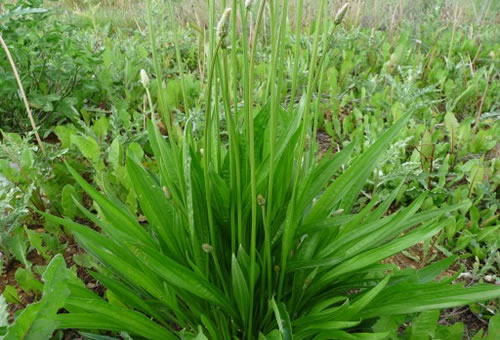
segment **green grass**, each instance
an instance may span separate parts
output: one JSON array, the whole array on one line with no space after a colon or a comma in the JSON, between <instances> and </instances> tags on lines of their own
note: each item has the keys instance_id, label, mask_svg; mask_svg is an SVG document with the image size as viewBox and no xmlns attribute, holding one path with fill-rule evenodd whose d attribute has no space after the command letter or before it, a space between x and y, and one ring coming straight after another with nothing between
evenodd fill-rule
<instances>
[{"instance_id":1,"label":"green grass","mask_svg":"<svg viewBox=\"0 0 500 340\"><path fill-rule=\"evenodd\" d=\"M23 291L37 290L40 303L29 305L6 330L8 338L50 333L57 329L78 329L84 332L126 332L134 338L285 338L410 338L427 332L432 336L459 336L464 329L437 326L438 310L467 304L495 330L497 318L491 317L495 309L483 301L499 298L499 288L489 283L498 271L498 200L494 194L498 184L498 86L494 79L498 65L495 27L451 27L438 29L442 23L431 16L416 28L402 26L389 32L334 23L322 0L315 9L315 24L302 28L293 22L308 21L300 7L296 12L287 10L288 2L258 2L248 10L240 3L228 16L221 35L215 31L222 10L209 0L207 20L211 29L156 26L160 16L173 23L176 3L167 2L163 12L149 2L140 18L145 30L134 34L119 23L114 30L99 30L103 23L82 26L75 39L92 37L103 63L95 70L101 102L85 102L53 130L58 139L43 158L28 138L3 133L0 167L4 175L0 196L13 226L1 231L5 268L19 261L30 269L29 253L40 254L50 264L46 267L33 266L28 273L43 274L44 289L23 271L15 275ZM74 260L107 289L103 297L89 290L61 260L60 237L79 244L87 252ZM417 269L401 269L381 261L401 252L416 263ZM21 213L36 210L44 216L40 234ZM477 284L469 288L452 283L463 269ZM7 287L3 294L11 305L18 300ZM328 152L319 153L321 138L328 138ZM141 67L151 80L139 83ZM398 326L413 321L402 333ZM347 17L352 24L354 5Z\"/></svg>"}]
</instances>

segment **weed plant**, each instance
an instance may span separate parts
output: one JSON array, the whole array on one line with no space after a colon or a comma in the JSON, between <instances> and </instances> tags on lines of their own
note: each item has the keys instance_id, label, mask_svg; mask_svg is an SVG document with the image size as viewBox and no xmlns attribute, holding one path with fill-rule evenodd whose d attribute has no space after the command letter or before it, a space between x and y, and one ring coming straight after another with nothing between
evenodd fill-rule
<instances>
[{"instance_id":1,"label":"weed plant","mask_svg":"<svg viewBox=\"0 0 500 340\"><path fill-rule=\"evenodd\" d=\"M388 316L443 309L500 297L500 288L493 285L480 284L470 287L452 283L457 277L438 278L457 258L452 256L417 270L402 270L381 261L439 233L447 226L450 213L471 206L469 200L420 211L429 195L421 193L408 206L391 213L391 208L403 182L381 201L375 196L361 207L357 204L361 191L391 145L411 121L415 110L395 115L391 126L365 147L361 135L341 142L340 150L318 157L316 137L320 124L319 113L330 50L346 8L335 18L326 17L327 0L319 0L317 15L305 64L301 55L301 0L298 8L294 33L289 24L288 1L233 2L218 21L214 0L210 0L205 63L206 77L201 94L203 118L200 125L196 118L197 108L190 104L179 46L180 34L174 32L181 101L185 110L185 119L180 126L163 88L162 68L154 27L149 26L157 87L153 87L144 71L141 76L150 109L147 125L149 140L147 147L156 161L156 167L143 162L143 152L129 152L126 161L126 172L139 205L137 212L103 184L103 193L95 189L68 163L67 167L78 183L95 202L90 211L75 196L74 203L95 228L73 221L75 217L62 218L42 212L47 221L64 226L97 263L91 274L107 288L104 298L91 291L66 267L62 256L55 256L44 273L43 296L39 302L26 308L6 331L6 339L52 334L55 329L77 329L93 332L108 330L151 339L232 339L384 339L396 330L382 327L378 321ZM269 49L270 63L263 85L256 76L259 49ZM270 30L264 36L263 25L265 14ZM167 138L159 131L160 120L166 128ZM305 82L301 81L300 67L305 67ZM94 157L100 171L105 171L98 157ZM148 20L152 22L151 5L148 1ZM68 313L57 313L62 307Z\"/></svg>"}]
</instances>

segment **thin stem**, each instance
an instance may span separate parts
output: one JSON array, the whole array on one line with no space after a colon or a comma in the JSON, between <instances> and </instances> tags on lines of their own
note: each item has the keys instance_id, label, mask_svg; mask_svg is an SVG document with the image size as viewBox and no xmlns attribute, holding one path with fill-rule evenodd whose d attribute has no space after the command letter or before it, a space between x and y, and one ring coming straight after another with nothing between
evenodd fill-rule
<instances>
[{"instance_id":1,"label":"thin stem","mask_svg":"<svg viewBox=\"0 0 500 340\"><path fill-rule=\"evenodd\" d=\"M233 94L234 116L235 124L239 124L238 103L238 85L237 81L238 77L237 57L236 53L238 44L237 39L237 0L233 0L232 5L232 21L231 44L232 45L231 52L231 60L233 83ZM236 234L234 237L241 246L242 242L241 236L243 233L243 225L242 218L243 220L241 189L241 172L239 138L236 142L231 144L231 147L234 151L234 155L236 178L236 217L237 229ZM236 130L235 135L236 137Z\"/></svg>"},{"instance_id":2,"label":"thin stem","mask_svg":"<svg viewBox=\"0 0 500 340\"><path fill-rule=\"evenodd\" d=\"M46 156L46 151L44 146L39 135L38 130L36 125L31 111L29 102L28 101L21 81L15 64L8 48L1 34L0 35L0 42L6 54L9 61L15 77L26 109L28 116L38 144L44 156Z\"/></svg>"},{"instance_id":3,"label":"thin stem","mask_svg":"<svg viewBox=\"0 0 500 340\"><path fill-rule=\"evenodd\" d=\"M210 138L211 134L211 108L212 86L216 60L217 60L217 54L222 44L222 38L218 43L214 51L214 56L212 56L207 87L206 100L206 109L204 144L204 167L205 195L206 199L208 219L210 239L213 247L213 257L217 272L223 285L225 285L221 269L218 261L217 252L218 251L216 235L214 225L213 213L211 203L211 185L209 173L210 172L211 144Z\"/></svg>"},{"instance_id":4,"label":"thin stem","mask_svg":"<svg viewBox=\"0 0 500 340\"><path fill-rule=\"evenodd\" d=\"M253 315L254 294L255 286L256 249L257 215L257 201L255 152L254 129L253 104L253 72L258 33L262 19L266 1L262 0L259 9L252 41L251 52L248 71L248 101L247 122L249 149L250 172L251 192L251 232L250 255L250 293L248 334L247 335L248 339L252 339ZM245 17L244 21L246 24L246 13L244 13Z\"/></svg>"},{"instance_id":5,"label":"thin stem","mask_svg":"<svg viewBox=\"0 0 500 340\"><path fill-rule=\"evenodd\" d=\"M266 208L265 204L262 204L261 209L262 220L264 228L264 235L266 241L271 238L270 234L270 229L267 223ZM265 257L265 262L266 266L271 264L271 257L268 257L271 251L271 246L270 242L265 241L264 247L265 253L264 251ZM267 286L268 300L272 295L272 272L268 272L267 275ZM261 293L260 306L259 314L265 311L265 294ZM262 292L266 292L266 280L262 278L261 283L261 288L260 288ZM268 270L269 271L269 267Z\"/></svg>"},{"instance_id":6,"label":"thin stem","mask_svg":"<svg viewBox=\"0 0 500 340\"><path fill-rule=\"evenodd\" d=\"M176 145L177 139L172 125L170 112L168 108L167 103L163 89L163 81L162 72L157 54L155 34L154 33L152 15L151 0L147 0L147 15L148 23L150 34L150 40L155 71L157 79L158 95L160 106L159 104L159 109L161 117L165 124L169 138L172 142L173 145Z\"/></svg>"},{"instance_id":7,"label":"thin stem","mask_svg":"<svg viewBox=\"0 0 500 340\"><path fill-rule=\"evenodd\" d=\"M310 124L309 110L313 87L313 80L314 78L320 31L319 27L322 21L322 15L325 10L325 0L321 0L319 8L313 45L313 50L309 67L309 76L303 115L302 129L299 142L299 146L296 150L297 167L303 167L302 161L305 155L305 145L306 137ZM281 299L283 292L283 286L286 273L286 267L288 258L295 232L295 217L294 210L297 193L298 185L300 175L299 170L295 176L290 203L287 214L282 240L281 264L278 288L278 300Z\"/></svg>"},{"instance_id":8,"label":"thin stem","mask_svg":"<svg viewBox=\"0 0 500 340\"><path fill-rule=\"evenodd\" d=\"M493 63L490 67L486 81L485 89L481 98L480 104L478 110L476 114L475 124L474 127L473 132L475 135L477 131L479 126L480 117L482 113L483 105L488 91L492 73L494 67Z\"/></svg>"},{"instance_id":9,"label":"thin stem","mask_svg":"<svg viewBox=\"0 0 500 340\"><path fill-rule=\"evenodd\" d=\"M169 14L171 18L171 22L173 27L174 37L174 42L176 54L176 58L178 70L180 78L181 86L181 90L184 104L184 108L187 118L190 117L187 99L185 87L184 71L179 46L179 31L178 26L175 22L175 17L173 12L171 0L168 0L168 4Z\"/></svg>"},{"instance_id":10,"label":"thin stem","mask_svg":"<svg viewBox=\"0 0 500 340\"><path fill-rule=\"evenodd\" d=\"M312 160L317 150L317 132L319 124L319 118L318 116L320 111L321 99L321 94L323 90L324 77L326 72L324 71L325 65L321 65L319 69L320 70L319 74L318 89L318 94L315 105L314 113L313 132L311 140L310 164L312 167Z\"/></svg>"},{"instance_id":11,"label":"thin stem","mask_svg":"<svg viewBox=\"0 0 500 340\"><path fill-rule=\"evenodd\" d=\"M448 59L448 62L450 62L451 54L454 43L454 41L456 30L457 23L458 19L457 20L458 13L457 15L458 9L458 2L455 7L454 16L454 21L453 26L452 35L449 47L447 59Z\"/></svg>"},{"instance_id":12,"label":"thin stem","mask_svg":"<svg viewBox=\"0 0 500 340\"><path fill-rule=\"evenodd\" d=\"M300 48L300 37L302 22L303 0L299 0L297 12L296 24L295 31L295 35L294 58L294 62L292 78L292 87L290 97L289 110L289 114L291 114L293 110L294 106L295 99L297 87L298 75Z\"/></svg>"},{"instance_id":13,"label":"thin stem","mask_svg":"<svg viewBox=\"0 0 500 340\"><path fill-rule=\"evenodd\" d=\"M239 149L238 140L235 127L235 123L232 116L230 104L228 67L227 62L227 56L223 49L221 52L223 58L219 58L220 61L218 70L221 74L221 84L222 88L221 90L227 124L228 124L230 154L230 177L232 189L231 193L237 197L236 202L231 202L231 245L232 253L235 253L237 247L236 243L237 229L236 217L242 215L237 211L241 210L240 185L240 174Z\"/></svg>"},{"instance_id":14,"label":"thin stem","mask_svg":"<svg viewBox=\"0 0 500 340\"><path fill-rule=\"evenodd\" d=\"M241 45L243 50L243 101L243 116L245 120L245 124L249 120L250 114L250 107L249 68L248 44L247 23L246 10L240 1L240 15L242 22L242 41ZM247 246L246 239L246 232L243 228L243 224L242 223L238 225L238 241L240 245ZM245 164L245 174L244 178L248 178L248 164ZM248 140L248 131L249 130L245 129L245 139ZM249 151L245 150L246 154Z\"/></svg>"},{"instance_id":15,"label":"thin stem","mask_svg":"<svg viewBox=\"0 0 500 340\"><path fill-rule=\"evenodd\" d=\"M286 27L288 7L288 0L284 0L281 15L281 20L277 34L277 41L272 44L274 51L272 58L271 65L279 65L275 68L272 68L271 78L271 114L269 134L269 157L270 165L267 198L267 214L264 226L265 230L265 256L267 268L267 288L270 295L272 291L272 266L271 243L271 233L273 205L273 194L275 167L274 168L275 147L275 143L278 127L278 111L280 104L280 100L279 96L281 92L283 77L283 72L277 72L283 69L283 65ZM276 18L272 18L272 27L275 32L278 24ZM274 40L276 33L273 33Z\"/></svg>"},{"instance_id":16,"label":"thin stem","mask_svg":"<svg viewBox=\"0 0 500 340\"><path fill-rule=\"evenodd\" d=\"M309 166L312 166L313 159L316 152L316 143L318 124L318 115L320 110L322 87L323 89L324 66L325 68L324 62L326 58L327 62L326 65L328 65L328 54L334 34L336 27L337 29L338 24L334 25L332 32L328 32L328 20L325 20L323 30L322 53L319 64L317 69L318 71L315 77L314 84L317 84L318 89L314 112L313 125L312 137L310 143L309 162Z\"/></svg>"}]
</instances>

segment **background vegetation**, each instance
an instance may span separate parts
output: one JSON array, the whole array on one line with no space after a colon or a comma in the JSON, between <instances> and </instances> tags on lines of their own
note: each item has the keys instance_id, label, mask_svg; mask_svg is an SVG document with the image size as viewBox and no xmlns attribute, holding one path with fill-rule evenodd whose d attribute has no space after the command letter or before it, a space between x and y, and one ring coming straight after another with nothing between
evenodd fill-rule
<instances>
[{"instance_id":1,"label":"background vegetation","mask_svg":"<svg viewBox=\"0 0 500 340\"><path fill-rule=\"evenodd\" d=\"M293 0L289 4L285 29L279 30L283 3L270 1L263 5L260 32L256 27L262 2L257 1L245 12L236 11L236 20L216 55L216 22L232 1L152 1L149 17L147 1L62 1L22 0L0 2L0 31L20 75L36 128L30 122L9 59L0 57L0 330L9 340L23 334L101 339L105 336L127 338L209 337L287 337L356 339L366 337L426 339L495 338L500 328L497 312L499 276L500 88L500 4L496 1L353 1L344 21L336 27L333 20L343 2L329 1L318 19L321 1L305 1L302 14ZM389 296L417 291L413 285L434 283L440 278L431 299L411 309L410 301L387 303ZM386 220L373 238L355 227ZM351 273L344 270L363 260L363 254L376 260ZM472 286L477 295L460 296L459 285ZM431 308L439 288L451 292ZM189 290L200 285L214 288L207 292ZM114 312L124 321L112 329ZM125 261L119 263L106 256L106 251ZM67 313L45 318L36 315L54 315L63 307ZM393 311L402 302L406 315ZM255 57L249 62L247 55L255 45ZM298 224L286 220L292 210ZM169 262L164 272L153 269ZM43 148L36 142L35 131L40 135ZM314 208L319 201L330 209ZM386 307L386 316L373 312ZM161 226L173 227L164 235ZM329 296L326 287L338 289ZM380 259L369 251L380 251Z\"/></svg>"}]
</instances>

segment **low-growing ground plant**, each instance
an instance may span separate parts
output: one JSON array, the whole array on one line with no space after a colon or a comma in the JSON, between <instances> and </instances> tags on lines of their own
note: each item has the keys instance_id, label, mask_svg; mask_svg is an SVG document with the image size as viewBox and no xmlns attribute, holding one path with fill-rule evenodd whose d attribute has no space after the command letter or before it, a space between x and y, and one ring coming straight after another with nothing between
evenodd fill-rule
<instances>
[{"instance_id":1,"label":"low-growing ground plant","mask_svg":"<svg viewBox=\"0 0 500 340\"><path fill-rule=\"evenodd\" d=\"M41 127L41 133L45 138L49 133L52 126L67 120L73 106L79 109L90 99L95 105L100 103L98 84L94 76L94 68L100 61L96 52L78 36L78 30L75 26L52 19L54 12L43 8L43 0L25 0L5 5L4 13L0 14L0 25L2 37L9 49L13 60L22 77L22 81L33 115L36 126ZM18 85L3 49L0 61L0 113L2 117L2 127L13 132L25 131L29 125L25 112L21 109L24 105L18 93Z\"/></svg>"},{"instance_id":2,"label":"low-growing ground plant","mask_svg":"<svg viewBox=\"0 0 500 340\"><path fill-rule=\"evenodd\" d=\"M209 24L206 54L206 80L201 98L203 117L200 125L186 95L186 79L181 71L179 79L185 117L182 127L175 120L161 85L156 87L156 102L151 101L149 76L141 72L150 110L147 124L150 153L127 152L126 172L139 205L136 212L103 183L99 192L68 164L69 171L94 202L90 209L75 198L74 203L95 228L42 212L47 221L64 226L96 261L91 274L107 288L104 298L87 289L65 265L60 255L53 258L43 276L45 283L41 300L27 308L6 331L6 339L38 335L50 336L55 329L104 330L152 339L207 338L383 339L396 329L380 327L381 317L448 308L500 297L500 288L482 283L468 288L452 283L456 277L436 278L457 260L452 256L417 270L400 270L394 265L380 263L384 259L438 234L448 223L447 216L455 210L469 208L470 201L419 211L429 196L423 192L407 206L394 212L389 211L399 192L399 186L382 200L375 195L361 207L357 205L359 195L385 152L413 118L411 112L398 114L391 126L366 145L360 136L341 140L338 152L328 151L320 160L316 154L316 138L324 60L332 42L333 32L341 23L348 6L342 7L334 21L325 16L326 0L319 1L315 27L312 31L305 83L299 81L300 7L294 36L288 23L288 0L244 4L234 0L217 24L214 0L209 2ZM269 9L270 67L265 78L256 77L256 64L266 5ZM150 27L156 83L162 84L162 65L157 53L155 31ZM100 172L104 169L98 156L79 146L89 144L75 137L73 142ZM285 64L290 50L294 64L289 87ZM291 98L300 93L300 101L284 101L289 89ZM160 131L156 109L167 133L167 138ZM180 53L176 53L177 65L182 65ZM154 167L142 157L157 161ZM57 313L63 307L68 313ZM430 314L421 314L422 321Z\"/></svg>"},{"instance_id":3,"label":"low-growing ground plant","mask_svg":"<svg viewBox=\"0 0 500 340\"><path fill-rule=\"evenodd\" d=\"M208 1L207 28L200 22L181 29L174 17L178 3L147 2L145 17L128 20L124 30L106 20L114 5L106 2L106 12L95 2L78 2L78 17L67 16L55 26L48 15L40 22L61 34L67 21L80 26L98 61L92 81L82 83L97 95L89 101L76 86L68 95L79 97L79 104L69 101L62 111L65 123L44 132L48 155L43 157L27 137L2 132L0 157L0 264L7 268L16 265L15 287L7 284L0 299L0 334L6 339L47 338L77 331L85 338L216 339L234 338L255 339L431 339L468 337L471 331L452 316L457 307L466 305L489 329L486 339L493 339L498 329L495 302L481 303L499 297L498 278L498 160L495 155L498 141L496 58L481 45L497 50L493 30L471 27L441 29L438 10L420 26L391 28L342 27L347 4L332 19L327 16L328 0L318 0L316 19L305 28L303 1L223 1L232 8L221 11L216 0ZM401 270L394 255L413 262ZM40 26L27 15L26 31ZM25 307L11 316L7 304ZM65 248L84 249L88 254L65 252ZM13 38L21 24L2 20L14 29ZM14 99L17 90L11 86L4 89ZM37 302L26 306L26 292ZM34 52L23 46L19 57ZM28 82L27 94L38 91ZM118 1L115 7L128 6L128 1Z\"/></svg>"}]
</instances>

